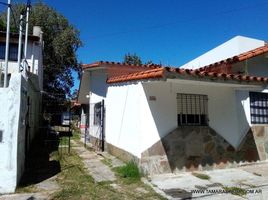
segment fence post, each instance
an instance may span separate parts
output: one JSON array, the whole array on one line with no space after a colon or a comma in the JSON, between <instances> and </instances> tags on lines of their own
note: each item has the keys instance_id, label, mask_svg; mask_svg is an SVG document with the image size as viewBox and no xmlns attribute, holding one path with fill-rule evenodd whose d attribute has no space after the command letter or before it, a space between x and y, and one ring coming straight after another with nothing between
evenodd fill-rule
<instances>
[{"instance_id":1,"label":"fence post","mask_svg":"<svg viewBox=\"0 0 268 200\"><path fill-rule=\"evenodd\" d=\"M104 149L104 141L105 137L104 132L104 119L105 111L104 104L104 100L102 100L101 105L101 149L103 153Z\"/></svg>"}]
</instances>

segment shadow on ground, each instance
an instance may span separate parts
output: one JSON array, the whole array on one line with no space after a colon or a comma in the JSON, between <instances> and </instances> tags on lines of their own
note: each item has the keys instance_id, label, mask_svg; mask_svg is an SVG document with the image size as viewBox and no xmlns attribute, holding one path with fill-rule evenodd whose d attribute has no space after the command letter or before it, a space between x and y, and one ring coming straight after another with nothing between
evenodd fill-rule
<instances>
[{"instance_id":1,"label":"shadow on ground","mask_svg":"<svg viewBox=\"0 0 268 200\"><path fill-rule=\"evenodd\" d=\"M55 160L50 160L50 153L54 151L57 151L59 144L59 140L56 135L50 134L49 136L47 135L43 135L43 137L36 138L32 143L31 149L29 151L26 157L25 170L20 182L19 186L26 186L39 183L54 176L60 172L61 172L61 167L59 161Z\"/></svg>"}]
</instances>

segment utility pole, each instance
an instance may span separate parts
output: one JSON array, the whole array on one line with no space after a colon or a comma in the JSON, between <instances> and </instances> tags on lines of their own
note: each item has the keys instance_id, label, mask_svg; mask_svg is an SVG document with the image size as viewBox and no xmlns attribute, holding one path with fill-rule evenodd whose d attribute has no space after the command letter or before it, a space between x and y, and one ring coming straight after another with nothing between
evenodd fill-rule
<instances>
[{"instance_id":1,"label":"utility pole","mask_svg":"<svg viewBox=\"0 0 268 200\"><path fill-rule=\"evenodd\" d=\"M4 83L4 87L7 87L7 80L8 70L8 66L9 50L10 30L10 16L11 4L11 0L8 0L7 18L7 23L6 36L6 40L5 57L5 66Z\"/></svg>"},{"instance_id":2,"label":"utility pole","mask_svg":"<svg viewBox=\"0 0 268 200\"><path fill-rule=\"evenodd\" d=\"M23 32L22 34L23 28L23 14L22 12L20 16L19 31L19 37L18 52L18 72L20 73L21 57L21 52L22 40L22 36Z\"/></svg>"}]
</instances>

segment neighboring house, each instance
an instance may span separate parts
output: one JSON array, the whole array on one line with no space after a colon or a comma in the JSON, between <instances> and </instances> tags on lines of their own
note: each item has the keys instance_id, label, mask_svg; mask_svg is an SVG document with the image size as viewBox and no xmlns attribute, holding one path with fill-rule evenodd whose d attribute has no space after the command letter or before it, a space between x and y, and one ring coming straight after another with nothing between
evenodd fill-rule
<instances>
[{"instance_id":1,"label":"neighboring house","mask_svg":"<svg viewBox=\"0 0 268 200\"><path fill-rule=\"evenodd\" d=\"M26 62L22 58L21 68L18 69L17 59L18 53L18 34L10 34L10 44L8 68L8 87L3 88L4 71L5 39L5 33L0 32L0 64L1 70L0 75L1 79L0 83L0 104L2 105L0 113L0 150L1 154L0 159L0 194L5 193L11 193L15 191L16 187L19 182L24 170L28 151L32 141L39 130L39 124L41 109L41 93L43 86L43 67L42 62L43 49L42 32L39 27L34 27L33 35L29 36L29 41L27 49ZM27 68L22 72L22 66Z\"/></svg>"},{"instance_id":2,"label":"neighboring house","mask_svg":"<svg viewBox=\"0 0 268 200\"><path fill-rule=\"evenodd\" d=\"M40 43L40 37L42 37L41 31L40 27L36 26L33 29L33 35L29 35L28 38L28 43L26 59L27 63L26 62L27 70L33 74L34 74L38 75L39 79L39 86L42 91L43 85L43 53L42 51L43 47L43 43ZM10 34L9 58L8 68L9 78L12 73L17 72L19 71L17 63L18 55L18 42L19 34L13 33ZM1 82L1 86L3 85L4 77L5 51L6 33L4 32L0 32L0 70L1 74L2 74L0 78ZM25 45L22 45L22 62L24 58L23 54L24 46ZM23 36L23 40L24 42L24 38ZM20 72L22 69L21 67Z\"/></svg>"},{"instance_id":3,"label":"neighboring house","mask_svg":"<svg viewBox=\"0 0 268 200\"><path fill-rule=\"evenodd\" d=\"M266 44L265 43L264 41L246 37L241 36L237 36L233 38L224 43L209 51L200 56L181 66L181 68L192 69L197 69L204 66L232 57L251 50L262 46Z\"/></svg>"},{"instance_id":4,"label":"neighboring house","mask_svg":"<svg viewBox=\"0 0 268 200\"><path fill-rule=\"evenodd\" d=\"M79 103L83 104L83 116L81 116L81 125L87 128L92 143L125 160L135 159L146 173L153 174L189 170L196 170L232 167L241 163L268 159L268 99L268 46L262 41L247 38L237 37L229 41L228 45L220 51L215 51L215 55L220 59L216 63L197 69L188 69L168 67L163 67L158 65L136 66L110 62L99 62L83 66L83 71L78 99ZM221 60L218 52L229 52L239 53L228 58L224 54ZM213 57L214 53L210 51L209 56Z\"/></svg>"}]
</instances>

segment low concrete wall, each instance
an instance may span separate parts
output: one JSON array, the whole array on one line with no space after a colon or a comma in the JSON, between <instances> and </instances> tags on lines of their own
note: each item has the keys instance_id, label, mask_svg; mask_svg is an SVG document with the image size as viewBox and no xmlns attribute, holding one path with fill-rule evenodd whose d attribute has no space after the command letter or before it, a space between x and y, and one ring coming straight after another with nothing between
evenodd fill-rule
<instances>
[{"instance_id":1,"label":"low concrete wall","mask_svg":"<svg viewBox=\"0 0 268 200\"><path fill-rule=\"evenodd\" d=\"M257 148L255 143L256 139L256 135L261 135L264 137L268 137L268 133L254 134L254 138L251 130L250 130L239 148L236 151L230 144L214 131L208 127L185 126L187 127L179 127L173 131L142 153L141 165L145 172L149 174L157 174L184 171L205 170L218 169L238 166L237 165L242 162L251 162L259 160L263 160L267 157L261 157L261 146Z\"/></svg>"}]
</instances>

